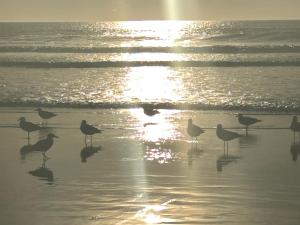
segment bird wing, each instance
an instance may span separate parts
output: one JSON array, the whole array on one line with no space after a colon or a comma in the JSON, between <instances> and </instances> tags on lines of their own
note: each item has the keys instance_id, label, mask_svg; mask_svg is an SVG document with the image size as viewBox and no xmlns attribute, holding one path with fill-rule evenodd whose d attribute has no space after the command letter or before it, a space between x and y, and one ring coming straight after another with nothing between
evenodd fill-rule
<instances>
[{"instance_id":1,"label":"bird wing","mask_svg":"<svg viewBox=\"0 0 300 225\"><path fill-rule=\"evenodd\" d=\"M230 140L234 139L238 137L241 137L241 135L235 132L230 131L226 130L223 130L223 135L226 140Z\"/></svg>"},{"instance_id":2,"label":"bird wing","mask_svg":"<svg viewBox=\"0 0 300 225\"><path fill-rule=\"evenodd\" d=\"M87 124L86 126L88 127L86 127L89 132L94 133L100 133L101 131L101 130L97 128L92 126L92 125Z\"/></svg>"}]
</instances>

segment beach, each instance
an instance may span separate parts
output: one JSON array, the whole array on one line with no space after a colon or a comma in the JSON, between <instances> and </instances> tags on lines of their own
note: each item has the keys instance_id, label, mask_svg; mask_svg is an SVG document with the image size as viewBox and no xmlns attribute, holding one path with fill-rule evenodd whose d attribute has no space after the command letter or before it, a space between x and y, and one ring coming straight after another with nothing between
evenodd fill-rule
<instances>
[{"instance_id":1,"label":"beach","mask_svg":"<svg viewBox=\"0 0 300 225\"><path fill-rule=\"evenodd\" d=\"M245 137L245 131L236 118L237 111L208 111L160 109L160 114L150 117L144 115L141 108L121 109L103 109L45 108L58 114L48 122L49 128L31 133L30 145L45 138L50 131L58 136L50 150L46 154L49 158L43 166L43 158L40 152L21 153L27 143L27 134L18 127L18 118L24 116L29 122L40 123L40 119L32 107L1 107L0 112L1 158L0 213L1 223L13 225L21 224L36 225L46 223L50 225L75 224L245 224L297 224L299 220L300 196L300 183L299 179L300 165L297 156L300 152L298 135L294 143L293 134L289 128L293 114L245 112L263 120L249 129L249 134ZM217 138L215 127L219 124L244 136L229 142L229 156L223 156L223 142ZM85 146L84 137L79 128L82 119L102 129L102 133L93 135L93 147ZM205 129L205 133L199 136L197 144L193 143L186 130L189 117L196 124Z\"/></svg>"}]
</instances>

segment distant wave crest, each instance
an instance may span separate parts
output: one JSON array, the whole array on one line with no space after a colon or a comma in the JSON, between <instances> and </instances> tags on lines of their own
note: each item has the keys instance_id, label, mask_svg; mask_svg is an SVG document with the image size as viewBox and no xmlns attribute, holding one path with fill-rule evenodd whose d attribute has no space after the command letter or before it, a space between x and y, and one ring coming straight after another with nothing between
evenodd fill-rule
<instances>
[{"instance_id":1,"label":"distant wave crest","mask_svg":"<svg viewBox=\"0 0 300 225\"><path fill-rule=\"evenodd\" d=\"M250 46L228 45L212 45L214 46L186 47L66 47L38 46L0 46L0 53L5 53L12 52L10 53L25 52L50 53L148 53L146 52L153 53L205 53L300 53L300 46L294 45L256 45Z\"/></svg>"},{"instance_id":2,"label":"distant wave crest","mask_svg":"<svg viewBox=\"0 0 300 225\"><path fill-rule=\"evenodd\" d=\"M300 61L294 60L296 61L108 61L86 62L41 62L31 61L33 62L21 61L17 62L13 61L0 61L0 66L5 67L14 67L37 68L87 68L122 67L128 67L151 66L157 66L180 67L257 67L262 66L266 67L285 66L300 66Z\"/></svg>"},{"instance_id":3,"label":"distant wave crest","mask_svg":"<svg viewBox=\"0 0 300 225\"><path fill-rule=\"evenodd\" d=\"M253 111L272 112L276 113L293 112L300 113L300 105L270 105L272 104L264 105L239 105L226 104L222 105L214 105L198 103L170 103L166 102L162 103L161 102L155 103L156 102L147 103L149 102L127 103L119 103L111 102L113 103L105 102L100 103L86 102L51 102L29 101L0 101L0 107L46 107L69 108L87 108L110 109L123 109L136 108L140 107L144 104L150 104L154 105L157 109L167 109L190 110L229 110L240 111L238 110Z\"/></svg>"}]
</instances>

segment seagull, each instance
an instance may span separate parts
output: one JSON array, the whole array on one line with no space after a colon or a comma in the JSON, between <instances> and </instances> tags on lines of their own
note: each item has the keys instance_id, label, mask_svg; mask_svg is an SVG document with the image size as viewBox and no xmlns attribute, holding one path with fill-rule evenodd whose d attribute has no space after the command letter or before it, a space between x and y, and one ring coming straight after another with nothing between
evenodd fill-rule
<instances>
[{"instance_id":1,"label":"seagull","mask_svg":"<svg viewBox=\"0 0 300 225\"><path fill-rule=\"evenodd\" d=\"M46 128L47 126L47 120L52 118L56 116L56 114L52 112L45 111L40 108L38 108L34 111L38 111L39 116L43 119L43 125L45 122Z\"/></svg>"},{"instance_id":2,"label":"seagull","mask_svg":"<svg viewBox=\"0 0 300 225\"><path fill-rule=\"evenodd\" d=\"M153 116L160 113L157 109L155 109L150 105L145 105L141 106L143 107L144 114L148 115L149 116Z\"/></svg>"},{"instance_id":3,"label":"seagull","mask_svg":"<svg viewBox=\"0 0 300 225\"><path fill-rule=\"evenodd\" d=\"M81 124L80 129L83 134L85 134L85 143L87 146L86 139L87 135L90 135L91 141L91 146L92 144L92 135L96 134L97 133L101 133L102 131L95 127L93 127L93 126L86 123L86 120L82 120Z\"/></svg>"},{"instance_id":4,"label":"seagull","mask_svg":"<svg viewBox=\"0 0 300 225\"><path fill-rule=\"evenodd\" d=\"M32 146L32 147L34 151L38 151L42 152L42 153L45 158L49 158L44 154L52 147L54 141L53 138L58 138L57 136L51 133L50 132L47 136L47 138L39 141Z\"/></svg>"},{"instance_id":5,"label":"seagull","mask_svg":"<svg viewBox=\"0 0 300 225\"><path fill-rule=\"evenodd\" d=\"M239 134L234 132L223 129L221 124L218 124L217 126L216 133L218 137L219 138L224 141L224 156L225 154L225 143L227 144L227 148L226 146L227 152L227 157L228 155L228 141L235 139L242 136L242 135Z\"/></svg>"},{"instance_id":6,"label":"seagull","mask_svg":"<svg viewBox=\"0 0 300 225\"><path fill-rule=\"evenodd\" d=\"M300 122L298 122L297 118L298 120L297 116L294 116L290 126L290 128L294 133L294 142L295 140L295 134L296 132L300 132Z\"/></svg>"},{"instance_id":7,"label":"seagull","mask_svg":"<svg viewBox=\"0 0 300 225\"><path fill-rule=\"evenodd\" d=\"M25 117L20 117L22 118L19 118L20 123L19 124L20 128L27 132L28 134L28 142L30 138L30 132L36 131L42 129L41 127L33 123L26 121Z\"/></svg>"},{"instance_id":8,"label":"seagull","mask_svg":"<svg viewBox=\"0 0 300 225\"><path fill-rule=\"evenodd\" d=\"M189 135L190 136L193 138L195 137L197 141L197 137L201 135L201 134L205 132L203 129L198 126L197 127L194 123L193 125L192 119L189 119L188 122L187 132Z\"/></svg>"},{"instance_id":9,"label":"seagull","mask_svg":"<svg viewBox=\"0 0 300 225\"><path fill-rule=\"evenodd\" d=\"M251 117L243 116L242 114L238 114L238 119L239 123L246 126L246 136L248 133L248 126L249 126L258 122L261 122L261 120Z\"/></svg>"}]
</instances>

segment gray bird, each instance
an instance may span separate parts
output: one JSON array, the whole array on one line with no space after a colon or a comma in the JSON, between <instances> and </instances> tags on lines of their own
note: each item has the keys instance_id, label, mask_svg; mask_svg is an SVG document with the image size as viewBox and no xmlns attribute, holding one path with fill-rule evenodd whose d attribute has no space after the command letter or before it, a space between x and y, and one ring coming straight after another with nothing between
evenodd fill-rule
<instances>
[{"instance_id":1,"label":"gray bird","mask_svg":"<svg viewBox=\"0 0 300 225\"><path fill-rule=\"evenodd\" d=\"M42 152L42 153L45 158L48 158L45 153L51 148L54 142L53 138L58 138L57 136L51 133L48 134L46 139L43 139L39 141L32 146L32 148L34 151L38 151Z\"/></svg>"},{"instance_id":2,"label":"gray bird","mask_svg":"<svg viewBox=\"0 0 300 225\"><path fill-rule=\"evenodd\" d=\"M298 120L297 116L293 116L293 119L291 123L290 128L294 133L294 142L295 140L295 136L296 132L300 132L300 122L298 122Z\"/></svg>"},{"instance_id":3,"label":"gray bird","mask_svg":"<svg viewBox=\"0 0 300 225\"><path fill-rule=\"evenodd\" d=\"M20 128L27 132L28 134L28 141L30 138L30 132L36 131L42 129L41 127L36 124L26 121L25 117L23 117L19 118L20 123L19 121L19 124Z\"/></svg>"},{"instance_id":4,"label":"gray bird","mask_svg":"<svg viewBox=\"0 0 300 225\"><path fill-rule=\"evenodd\" d=\"M95 133L99 133L103 132L99 129L93 126L86 123L86 120L82 120L81 124L80 129L83 134L85 134L85 144L87 145L86 139L87 135L89 135L91 140L91 146L92 144L92 135L97 134Z\"/></svg>"},{"instance_id":5,"label":"gray bird","mask_svg":"<svg viewBox=\"0 0 300 225\"><path fill-rule=\"evenodd\" d=\"M193 123L192 119L189 119L188 122L187 132L192 138L196 138L197 141L197 137L201 135L201 134L205 132L205 130L204 130L198 126L194 124Z\"/></svg>"},{"instance_id":6,"label":"gray bird","mask_svg":"<svg viewBox=\"0 0 300 225\"><path fill-rule=\"evenodd\" d=\"M42 108L38 108L34 111L37 111L39 115L43 120L43 125L44 123L47 127L47 120L52 118L58 115L54 114L56 113L46 111L41 109Z\"/></svg>"},{"instance_id":7,"label":"gray bird","mask_svg":"<svg viewBox=\"0 0 300 225\"><path fill-rule=\"evenodd\" d=\"M227 157L228 155L228 141L230 141L237 138L243 136L235 132L230 131L223 129L222 125L218 123L216 131L217 137L224 141L224 156L225 154L225 145L226 143Z\"/></svg>"},{"instance_id":8,"label":"gray bird","mask_svg":"<svg viewBox=\"0 0 300 225\"><path fill-rule=\"evenodd\" d=\"M141 106L143 107L144 114L148 115L149 116L153 116L160 113L157 109L155 109L150 105L145 105Z\"/></svg>"},{"instance_id":9,"label":"gray bird","mask_svg":"<svg viewBox=\"0 0 300 225\"><path fill-rule=\"evenodd\" d=\"M238 119L239 123L245 126L246 126L246 136L248 133L248 128L249 126L258 122L261 122L261 120L251 117L247 116L243 116L242 114L238 114Z\"/></svg>"}]
</instances>

